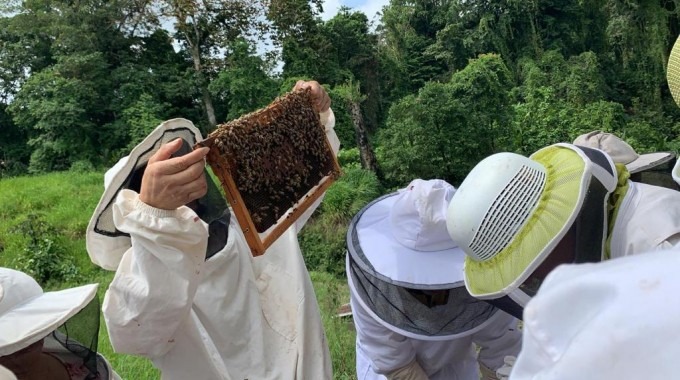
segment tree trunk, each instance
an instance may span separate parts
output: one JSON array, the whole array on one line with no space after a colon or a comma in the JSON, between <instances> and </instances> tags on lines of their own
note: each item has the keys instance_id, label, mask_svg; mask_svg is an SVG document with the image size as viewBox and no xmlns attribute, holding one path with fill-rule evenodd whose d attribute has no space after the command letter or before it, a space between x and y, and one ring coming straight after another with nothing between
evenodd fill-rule
<instances>
[{"instance_id":1,"label":"tree trunk","mask_svg":"<svg viewBox=\"0 0 680 380\"><path fill-rule=\"evenodd\" d=\"M362 168L370 170L377 174L378 171L377 160L368 140L365 126L359 102L353 101L348 101L351 116L355 130L356 142L360 152L360 157Z\"/></svg>"},{"instance_id":2,"label":"tree trunk","mask_svg":"<svg viewBox=\"0 0 680 380\"><path fill-rule=\"evenodd\" d=\"M202 100L208 121L212 131L217 124L213 103L208 88L207 80L202 70L201 58L197 42L191 45L191 52L195 70L197 74L199 88L200 88Z\"/></svg>"}]
</instances>

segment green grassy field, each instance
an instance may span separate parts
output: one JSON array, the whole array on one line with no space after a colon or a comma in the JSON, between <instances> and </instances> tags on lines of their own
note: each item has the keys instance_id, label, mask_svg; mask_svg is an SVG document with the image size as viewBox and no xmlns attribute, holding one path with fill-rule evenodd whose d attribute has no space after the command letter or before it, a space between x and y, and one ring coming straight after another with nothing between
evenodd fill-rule
<instances>
[{"instance_id":1,"label":"green grassy field","mask_svg":"<svg viewBox=\"0 0 680 380\"><path fill-rule=\"evenodd\" d=\"M58 258L59 262L71 262L78 272L64 280L48 280L43 284L46 289L57 289L90 283L99 283L100 300L113 277L113 272L104 271L91 264L85 248L84 234L91 215L103 190L103 173L85 173L63 172L36 176L0 179L0 266L24 270L32 265L26 258L31 256L25 251L31 244L32 233L21 225L31 214L55 230L45 236L54 242L41 260ZM324 272L310 272L319 304L333 361L334 379L354 379L354 365L355 361L354 336L350 320L340 320L333 316L337 307L348 301L348 290L345 280ZM103 319L99 337L99 350L110 362L123 379L142 380L159 378L159 372L144 358L114 353L109 342Z\"/></svg>"}]
</instances>

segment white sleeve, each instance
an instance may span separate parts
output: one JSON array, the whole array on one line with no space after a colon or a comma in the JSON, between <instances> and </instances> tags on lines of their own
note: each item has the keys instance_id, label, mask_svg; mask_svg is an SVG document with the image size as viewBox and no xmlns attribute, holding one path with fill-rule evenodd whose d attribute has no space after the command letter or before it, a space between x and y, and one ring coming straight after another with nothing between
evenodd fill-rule
<instances>
[{"instance_id":1,"label":"white sleeve","mask_svg":"<svg viewBox=\"0 0 680 380\"><path fill-rule=\"evenodd\" d=\"M479 362L494 371L503 366L505 356L517 356L521 348L521 332L518 327L518 320L505 312L499 310L492 318L489 324L473 335L473 340L480 348L478 358Z\"/></svg>"},{"instance_id":2,"label":"white sleeve","mask_svg":"<svg viewBox=\"0 0 680 380\"><path fill-rule=\"evenodd\" d=\"M357 339L357 344L361 346L364 352L369 359L375 372L379 374L387 375L405 367L416 360L416 353L409 339L402 335L398 334L387 328L374 319L355 299L355 295L351 294L350 299L352 314L356 329Z\"/></svg>"},{"instance_id":3,"label":"white sleeve","mask_svg":"<svg viewBox=\"0 0 680 380\"><path fill-rule=\"evenodd\" d=\"M187 207L181 207L176 210L163 210L154 208L141 202L135 192L123 189L119 194L113 208L114 223L119 230L131 235L132 246L124 255L113 280L105 295L102 308L112 345L117 352L141 355L151 358L163 355L173 347L175 331L188 319L204 261L208 235L207 225Z\"/></svg>"},{"instance_id":4,"label":"white sleeve","mask_svg":"<svg viewBox=\"0 0 680 380\"><path fill-rule=\"evenodd\" d=\"M340 142L334 130L335 122L335 117L333 111L329 108L327 111L320 114L320 120L323 126L324 125L327 138L335 155L337 155L340 146ZM295 224L297 232L299 233L323 199L323 194L296 220Z\"/></svg>"}]
</instances>

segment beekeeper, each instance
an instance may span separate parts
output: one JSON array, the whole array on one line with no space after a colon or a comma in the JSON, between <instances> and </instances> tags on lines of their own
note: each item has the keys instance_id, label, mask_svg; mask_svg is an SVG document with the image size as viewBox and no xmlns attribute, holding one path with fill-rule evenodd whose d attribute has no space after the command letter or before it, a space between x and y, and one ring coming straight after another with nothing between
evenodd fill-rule
<instances>
[{"instance_id":1,"label":"beekeeper","mask_svg":"<svg viewBox=\"0 0 680 380\"><path fill-rule=\"evenodd\" d=\"M305 218L285 232L262 256L253 257L240 228L219 191L204 169L205 148L190 151L192 145L203 138L189 120L175 119L163 123L105 175L105 191L88 226L87 241L88 252L94 264L117 272L104 297L103 310L111 341L115 351L148 357L161 371L163 379L225 379L331 379L331 361L313 288L300 251L297 234ZM309 87L334 151L338 150L339 142L333 130L334 120L328 96L318 82L299 82L294 89Z\"/></svg>"},{"instance_id":2,"label":"beekeeper","mask_svg":"<svg viewBox=\"0 0 680 380\"><path fill-rule=\"evenodd\" d=\"M581 135L576 138L573 143L575 145L599 149L607 153L615 164L618 163L624 164L631 176L631 180L670 188L676 190L680 189L672 176L672 168L676 162L674 153L670 152L655 152L642 154L638 154L629 144L613 134L600 131L592 131Z\"/></svg>"},{"instance_id":3,"label":"beekeeper","mask_svg":"<svg viewBox=\"0 0 680 380\"><path fill-rule=\"evenodd\" d=\"M662 380L678 378L677 359L680 355L680 338L677 326L680 319L680 304L675 301L680 282L677 271L680 266L680 252L677 248L670 251L661 251L593 264L564 265L557 268L547 277L537 294L528 304L524 312L523 346L510 375L510 380L552 379L557 380L610 380L631 379Z\"/></svg>"},{"instance_id":4,"label":"beekeeper","mask_svg":"<svg viewBox=\"0 0 680 380\"><path fill-rule=\"evenodd\" d=\"M494 371L503 365L504 356L518 354L522 338L517 327L518 320L485 302L477 300L470 296L463 285L463 265L465 254L449 237L446 230L445 217L448 203L455 192L455 188L443 180L427 180L416 179L405 188L373 201L358 213L351 223L347 236L348 253L346 259L351 305L357 334L356 339L357 374L359 380L388 379L437 380L478 380L480 366L485 379L495 379ZM476 345L480 350L477 356Z\"/></svg>"},{"instance_id":5,"label":"beekeeper","mask_svg":"<svg viewBox=\"0 0 680 380\"><path fill-rule=\"evenodd\" d=\"M0 379L12 378L7 374L7 370L20 379L87 380L120 379L103 357L97 353L100 310L96 293L97 283L58 291L44 292L38 283L25 273L6 268L0 268L0 369Z\"/></svg>"},{"instance_id":6,"label":"beekeeper","mask_svg":"<svg viewBox=\"0 0 680 380\"><path fill-rule=\"evenodd\" d=\"M560 263L594 262L680 245L680 191L628 181L629 173L623 164L614 164L611 158L601 150L561 143L541 149L528 157L512 153L499 153L486 158L469 173L452 199L447 214L447 227L451 236L467 254L464 271L466 288L476 298L486 300L520 318L524 307L537 290L545 276Z\"/></svg>"}]
</instances>

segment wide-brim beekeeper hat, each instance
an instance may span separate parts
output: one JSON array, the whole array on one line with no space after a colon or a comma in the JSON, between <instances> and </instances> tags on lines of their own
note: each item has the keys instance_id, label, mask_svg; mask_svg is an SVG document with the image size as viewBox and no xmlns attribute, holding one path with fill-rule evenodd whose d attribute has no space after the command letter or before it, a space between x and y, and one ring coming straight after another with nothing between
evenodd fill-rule
<instances>
[{"instance_id":1,"label":"wide-brim beekeeper hat","mask_svg":"<svg viewBox=\"0 0 680 380\"><path fill-rule=\"evenodd\" d=\"M447 218L447 227L451 237L467 254L464 270L466 288L475 297L486 300L521 319L523 307L540 287L542 278L532 275L543 264L541 273L565 262L601 261L607 234L609 194L617 187L617 174L615 166L610 157L600 150L561 143L544 148L527 157L512 153L498 153L484 159L469 173L450 202ZM576 239L568 255L551 255L569 231Z\"/></svg>"},{"instance_id":2,"label":"wide-brim beekeeper hat","mask_svg":"<svg viewBox=\"0 0 680 380\"><path fill-rule=\"evenodd\" d=\"M680 277L676 274L680 263L680 249L639 254L595 264L565 265L557 268L548 276L538 293L526 306L523 331L523 347L513 367L511 376L512 380L547 379L610 380L629 379L678 379L677 359L680 355L680 338L677 326L680 319L680 304L673 301L680 286Z\"/></svg>"},{"instance_id":3,"label":"wide-brim beekeeper hat","mask_svg":"<svg viewBox=\"0 0 680 380\"><path fill-rule=\"evenodd\" d=\"M403 335L425 340L441 340L466 335L478 330L498 309L471 297L465 289L463 281L463 266L465 254L450 238L446 230L446 213L449 202L455 192L455 188L442 180L429 180L415 179L405 188L372 201L355 216L350 224L347 235L347 269L349 286L357 301L373 318L388 328ZM429 307L421 302L414 293L429 290L449 290L446 303L435 307Z\"/></svg>"},{"instance_id":4,"label":"wide-brim beekeeper hat","mask_svg":"<svg viewBox=\"0 0 680 380\"><path fill-rule=\"evenodd\" d=\"M642 154L638 154L629 144L613 134L600 131L593 131L576 137L573 143L575 145L599 149L603 151L609 155L615 163L620 163L625 165L628 171L632 174L657 167L666 163L674 158L673 152L658 152Z\"/></svg>"},{"instance_id":5,"label":"wide-brim beekeeper hat","mask_svg":"<svg viewBox=\"0 0 680 380\"><path fill-rule=\"evenodd\" d=\"M670 53L667 68L667 81L672 96L676 104L680 106L680 37L678 37ZM680 160L678 160L672 170L672 176L675 182L680 185Z\"/></svg>"},{"instance_id":6,"label":"wide-brim beekeeper hat","mask_svg":"<svg viewBox=\"0 0 680 380\"><path fill-rule=\"evenodd\" d=\"M157 126L143 141L133 148L129 155L120 160L110 169L105 174L105 189L88 225L86 232L86 244L88 253L92 262L101 267L108 270L116 270L124 254L131 246L130 235L116 229L113 218L113 206L120 191L124 189L135 188L139 186L145 168L149 159L161 146L181 137L183 145L175 156L183 155L190 152L195 144L203 139L200 132L191 121L184 119L171 119ZM208 193L198 202L205 205L198 214L204 222L209 223L221 217L227 206L225 200L210 177L206 174L208 185Z\"/></svg>"},{"instance_id":7,"label":"wide-brim beekeeper hat","mask_svg":"<svg viewBox=\"0 0 680 380\"><path fill-rule=\"evenodd\" d=\"M7 268L0 268L0 357L9 355L25 348L41 340L57 329L87 306L96 297L97 283L58 291L44 292L39 284L27 274ZM91 342L82 342L88 344Z\"/></svg>"}]
</instances>

